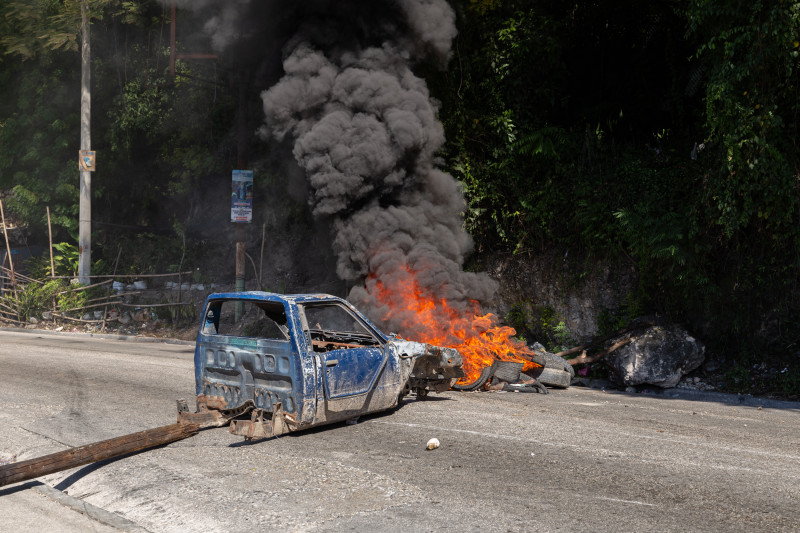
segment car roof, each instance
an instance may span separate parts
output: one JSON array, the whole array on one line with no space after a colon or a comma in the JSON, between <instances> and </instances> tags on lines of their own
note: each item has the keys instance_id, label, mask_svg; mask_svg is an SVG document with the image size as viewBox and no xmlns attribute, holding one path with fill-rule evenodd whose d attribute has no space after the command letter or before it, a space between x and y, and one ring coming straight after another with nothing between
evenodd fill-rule
<instances>
[{"instance_id":1,"label":"car roof","mask_svg":"<svg viewBox=\"0 0 800 533\"><path fill-rule=\"evenodd\" d=\"M232 299L266 301L286 303L299 303L322 302L328 301L333 302L344 303L350 307L353 307L346 300L332 295L320 293L314 294L293 294L287 295L261 291L244 291L242 292L235 292L213 293L208 295L207 300L219 300Z\"/></svg>"}]
</instances>

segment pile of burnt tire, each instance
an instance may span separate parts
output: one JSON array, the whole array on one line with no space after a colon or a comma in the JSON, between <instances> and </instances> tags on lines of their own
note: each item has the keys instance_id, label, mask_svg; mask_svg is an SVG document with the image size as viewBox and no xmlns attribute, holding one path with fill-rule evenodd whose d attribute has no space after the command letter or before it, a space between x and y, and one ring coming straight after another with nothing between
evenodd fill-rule
<instances>
[{"instance_id":1,"label":"pile of burnt tire","mask_svg":"<svg viewBox=\"0 0 800 533\"><path fill-rule=\"evenodd\" d=\"M542 349L536 349L533 356L525 356L539 366L535 368L524 371L525 363L495 360L492 365L484 368L478 378L470 383L457 383L452 387L454 390L467 392L483 390L514 392L533 392L547 394L547 387L564 389L568 387L575 376L573 367L560 356L547 352Z\"/></svg>"}]
</instances>

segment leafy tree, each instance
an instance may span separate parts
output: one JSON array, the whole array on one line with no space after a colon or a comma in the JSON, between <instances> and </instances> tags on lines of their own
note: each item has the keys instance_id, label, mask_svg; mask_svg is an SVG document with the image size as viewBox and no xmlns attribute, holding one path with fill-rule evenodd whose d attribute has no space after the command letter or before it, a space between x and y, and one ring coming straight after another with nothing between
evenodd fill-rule
<instances>
[{"instance_id":1,"label":"leafy tree","mask_svg":"<svg viewBox=\"0 0 800 533\"><path fill-rule=\"evenodd\" d=\"M37 231L42 229L46 219L42 205L52 204L54 226L73 233L77 228L77 176L75 159L78 125L79 69L75 68L72 59L77 52L81 18L81 1L32 0L10 0L0 5L0 17L2 28L0 35L0 163L0 188L13 190L13 196L8 199L9 211ZM111 0L89 0L89 15L98 19L111 4Z\"/></svg>"},{"instance_id":2,"label":"leafy tree","mask_svg":"<svg viewBox=\"0 0 800 533\"><path fill-rule=\"evenodd\" d=\"M696 60L706 71L705 100L706 149L701 158L705 169L700 198L714 229L711 233L721 245L715 250L726 262L717 271L729 295L723 302L731 311L730 325L737 330L752 331L767 322L795 324L800 310L800 289L797 284L800 268L800 154L798 143L800 100L800 2L704 2L689 3L684 13L687 21L687 35L699 43ZM795 327L783 327L782 342L789 345L800 337Z\"/></svg>"},{"instance_id":3,"label":"leafy tree","mask_svg":"<svg viewBox=\"0 0 800 533\"><path fill-rule=\"evenodd\" d=\"M103 246L120 238L109 234L109 229L129 227L141 231L155 226L157 233L170 233L174 220L183 220L194 210L192 197L205 188L204 182L219 176L232 152L227 134L233 119L231 96L213 66L177 62L177 78L168 75L169 55L166 11L157 1L90 0L93 51L92 64L92 109L93 149L98 150L98 171L93 176L93 243L102 258ZM78 175L75 157L78 147L80 67L79 56L80 1L14 0L0 5L2 30L0 46L0 188L14 193L6 199L10 211L18 220L29 225L34 234L45 235L45 205L50 205L57 239L76 238L78 201ZM106 259L109 263L115 259L115 245Z\"/></svg>"},{"instance_id":4,"label":"leafy tree","mask_svg":"<svg viewBox=\"0 0 800 533\"><path fill-rule=\"evenodd\" d=\"M753 224L777 238L783 229L794 224L797 214L797 196L785 193L797 187L798 155L798 124L800 73L800 2L709 2L692 3L686 12L689 35L698 37L701 43L696 56L709 71L706 89L706 119L710 157L715 167L709 177L707 201L711 202L718 215L718 222L728 236Z\"/></svg>"}]
</instances>

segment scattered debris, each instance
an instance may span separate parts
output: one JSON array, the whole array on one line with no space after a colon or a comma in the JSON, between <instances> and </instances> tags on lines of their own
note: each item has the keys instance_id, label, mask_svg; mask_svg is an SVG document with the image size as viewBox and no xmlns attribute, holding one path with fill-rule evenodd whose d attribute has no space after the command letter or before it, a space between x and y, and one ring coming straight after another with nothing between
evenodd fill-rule
<instances>
[{"instance_id":1,"label":"scattered debris","mask_svg":"<svg viewBox=\"0 0 800 533\"><path fill-rule=\"evenodd\" d=\"M698 375L693 377L684 377L676 386L676 388L689 390L704 391L714 391L718 388L711 384L704 382Z\"/></svg>"}]
</instances>

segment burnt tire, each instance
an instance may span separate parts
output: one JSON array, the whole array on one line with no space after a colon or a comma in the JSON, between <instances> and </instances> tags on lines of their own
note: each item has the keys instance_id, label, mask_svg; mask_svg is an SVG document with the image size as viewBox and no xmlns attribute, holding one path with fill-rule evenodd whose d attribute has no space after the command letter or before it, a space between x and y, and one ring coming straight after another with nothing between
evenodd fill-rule
<instances>
[{"instance_id":1,"label":"burnt tire","mask_svg":"<svg viewBox=\"0 0 800 533\"><path fill-rule=\"evenodd\" d=\"M500 360L494 362L492 366L493 370L493 377L497 378L497 380L509 383L514 383L518 381L520 377L520 374L525 364L522 363L506 361L498 361Z\"/></svg>"},{"instance_id":2,"label":"burnt tire","mask_svg":"<svg viewBox=\"0 0 800 533\"><path fill-rule=\"evenodd\" d=\"M481 373L478 379L471 383L464 384L460 384L456 383L451 388L456 391L469 392L474 391L483 386L493 374L494 367L490 366L484 368Z\"/></svg>"},{"instance_id":3,"label":"burnt tire","mask_svg":"<svg viewBox=\"0 0 800 533\"><path fill-rule=\"evenodd\" d=\"M564 370L560 370L551 368L545 368L542 373L537 379L541 383L549 387L564 388L568 388L572 380L570 373Z\"/></svg>"},{"instance_id":4,"label":"burnt tire","mask_svg":"<svg viewBox=\"0 0 800 533\"><path fill-rule=\"evenodd\" d=\"M544 353L545 365L543 371L535 378L541 383L550 387L563 388L568 388L574 376L574 369L568 362L561 357L550 353Z\"/></svg>"}]
</instances>

